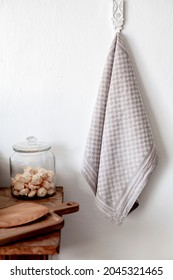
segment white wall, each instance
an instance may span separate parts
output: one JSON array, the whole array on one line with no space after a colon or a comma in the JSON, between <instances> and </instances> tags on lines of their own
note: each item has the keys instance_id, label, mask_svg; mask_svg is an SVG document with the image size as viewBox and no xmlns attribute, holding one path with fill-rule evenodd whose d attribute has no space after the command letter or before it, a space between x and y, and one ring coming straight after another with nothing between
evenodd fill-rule
<instances>
[{"instance_id":1,"label":"white wall","mask_svg":"<svg viewBox=\"0 0 173 280\"><path fill-rule=\"evenodd\" d=\"M172 220L173 212L173 114L172 106L173 102L173 23L172 19L173 9L173 0L126 0L126 11L124 31L134 58L135 63L143 91L143 96L151 122L159 151L160 163L140 197L140 207L129 215L122 226L116 226L107 221L95 206L93 193L81 176L80 172L84 149L94 105L106 57L114 35L111 19L112 15L112 0L0 0L0 154L0 186L10 185L8 160L12 152L12 145L23 140L30 135L36 135L40 140L52 143L52 149L55 154L57 163L57 183L64 186L65 194L65 200L77 200L80 204L80 212L65 217L65 226L62 231L62 241L60 254L54 258L62 259L173 259L173 224Z\"/></svg>"}]
</instances>

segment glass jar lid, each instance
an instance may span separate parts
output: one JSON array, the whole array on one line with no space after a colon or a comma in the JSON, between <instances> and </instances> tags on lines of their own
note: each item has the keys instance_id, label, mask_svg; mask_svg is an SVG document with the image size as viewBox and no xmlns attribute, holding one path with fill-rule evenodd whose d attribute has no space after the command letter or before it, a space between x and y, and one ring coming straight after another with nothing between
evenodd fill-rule
<instances>
[{"instance_id":1,"label":"glass jar lid","mask_svg":"<svg viewBox=\"0 0 173 280\"><path fill-rule=\"evenodd\" d=\"M17 152L23 152L28 153L37 152L46 151L50 149L52 147L49 144L42 142L37 141L37 138L33 136L30 136L26 138L27 141L13 145L13 150Z\"/></svg>"}]
</instances>

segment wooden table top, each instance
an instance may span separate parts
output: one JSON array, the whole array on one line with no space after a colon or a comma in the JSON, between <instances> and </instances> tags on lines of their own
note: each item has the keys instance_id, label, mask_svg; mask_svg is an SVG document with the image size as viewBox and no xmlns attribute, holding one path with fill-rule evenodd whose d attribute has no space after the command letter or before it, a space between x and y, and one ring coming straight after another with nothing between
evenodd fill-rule
<instances>
[{"instance_id":1,"label":"wooden table top","mask_svg":"<svg viewBox=\"0 0 173 280\"><path fill-rule=\"evenodd\" d=\"M57 230L57 231L47 234L46 235L28 239L17 242L4 245L0 246L0 255L2 256L6 255L10 256L15 255L53 255L59 253L60 245L60 240L61 230ZM58 186L57 188L56 186L56 193L52 196L47 198L32 200L32 201L46 206L50 208L50 209L54 209L57 204L63 202L63 197L64 195L62 186ZM11 206L22 202L20 201L24 201L16 198L11 195L11 189L8 187L1 187L0 190L0 209Z\"/></svg>"}]
</instances>

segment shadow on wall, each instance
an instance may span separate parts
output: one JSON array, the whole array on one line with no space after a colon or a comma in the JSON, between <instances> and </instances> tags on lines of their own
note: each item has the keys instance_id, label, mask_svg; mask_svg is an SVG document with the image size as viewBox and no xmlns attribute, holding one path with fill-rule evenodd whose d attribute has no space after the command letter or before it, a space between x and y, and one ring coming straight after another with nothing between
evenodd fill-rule
<instances>
[{"instance_id":1,"label":"shadow on wall","mask_svg":"<svg viewBox=\"0 0 173 280\"><path fill-rule=\"evenodd\" d=\"M81 171L76 171L75 164L74 154L67 149L63 146L58 146L53 148L56 159L56 186L63 186L64 190L64 201L75 201L79 203L80 207L79 212L68 215L66 215L65 220L65 226L63 230L63 234L62 238L63 244L63 248L73 246L76 244L88 244L91 240L95 240L96 237L95 234L98 230L99 224L96 223L96 218L100 216L100 212L98 210L95 205L95 198L90 188L86 183L80 172ZM75 234L70 235L70 240L69 237L69 232L75 232Z\"/></svg>"},{"instance_id":2,"label":"shadow on wall","mask_svg":"<svg viewBox=\"0 0 173 280\"><path fill-rule=\"evenodd\" d=\"M9 161L6 157L5 159L1 154L0 156L0 187L7 187L9 186L10 188L10 170Z\"/></svg>"},{"instance_id":3,"label":"shadow on wall","mask_svg":"<svg viewBox=\"0 0 173 280\"><path fill-rule=\"evenodd\" d=\"M68 215L65 216L65 227L63 228L62 241L62 246L63 250L69 250L70 247L73 250L79 250L79 248L85 248L86 251L92 244L98 242L98 232L100 232L99 237L103 241L106 235L105 236L104 232L107 228L105 225L110 222L105 219L98 209L95 204L95 199L94 195L89 187L84 180L80 173L74 172L69 174L68 178L62 178L64 187L64 201L77 201L79 204L79 212ZM91 251L91 259L94 253L95 252ZM85 252L82 255L89 254Z\"/></svg>"}]
</instances>

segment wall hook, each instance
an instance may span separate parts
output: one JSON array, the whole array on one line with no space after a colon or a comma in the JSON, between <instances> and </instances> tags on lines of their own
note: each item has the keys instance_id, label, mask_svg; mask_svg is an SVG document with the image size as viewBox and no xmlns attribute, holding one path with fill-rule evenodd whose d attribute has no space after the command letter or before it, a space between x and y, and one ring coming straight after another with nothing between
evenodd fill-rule
<instances>
[{"instance_id":1,"label":"wall hook","mask_svg":"<svg viewBox=\"0 0 173 280\"><path fill-rule=\"evenodd\" d=\"M115 32L120 32L123 26L124 20L124 15L123 11L124 7L124 0L113 0L113 16L112 20L114 28L117 31Z\"/></svg>"}]
</instances>

